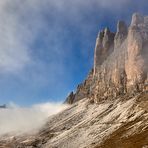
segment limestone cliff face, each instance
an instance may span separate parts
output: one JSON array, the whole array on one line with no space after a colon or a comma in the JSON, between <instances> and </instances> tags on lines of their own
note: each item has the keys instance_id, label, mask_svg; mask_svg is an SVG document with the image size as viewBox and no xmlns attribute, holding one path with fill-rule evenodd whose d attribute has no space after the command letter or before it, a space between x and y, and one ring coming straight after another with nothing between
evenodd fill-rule
<instances>
[{"instance_id":1,"label":"limestone cliff face","mask_svg":"<svg viewBox=\"0 0 148 148\"><path fill-rule=\"evenodd\" d=\"M142 91L144 89L143 87L145 82L147 78L147 70L148 52L148 26L147 19L142 16L138 14L134 14L133 16L131 25L129 29L128 40L127 48L128 56L126 62L125 68L127 75L127 81L128 79L127 86L127 87L130 91L130 88L136 87L136 89L138 89Z\"/></svg>"},{"instance_id":2,"label":"limestone cliff face","mask_svg":"<svg viewBox=\"0 0 148 148\"><path fill-rule=\"evenodd\" d=\"M96 102L101 101L105 99L113 99L120 95L132 94L131 95L139 92L143 92L148 90L148 59L148 16L144 17L137 13L133 14L131 23L129 27L123 21L119 21L117 25L117 32L115 33L112 32L107 28L100 32L97 38L96 42L94 58L94 66L88 77L85 82L78 86L77 91L68 99L72 98L72 103L83 98L88 97L92 100Z\"/></svg>"}]
</instances>

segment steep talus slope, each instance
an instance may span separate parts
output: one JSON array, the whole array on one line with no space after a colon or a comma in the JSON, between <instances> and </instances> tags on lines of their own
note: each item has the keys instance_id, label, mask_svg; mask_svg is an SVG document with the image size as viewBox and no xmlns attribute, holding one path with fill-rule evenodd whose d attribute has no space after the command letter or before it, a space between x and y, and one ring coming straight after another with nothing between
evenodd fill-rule
<instances>
[{"instance_id":1,"label":"steep talus slope","mask_svg":"<svg viewBox=\"0 0 148 148\"><path fill-rule=\"evenodd\" d=\"M144 148L148 147L148 65L148 17L144 17L137 13L135 13L132 17L131 23L129 27L122 21L119 21L117 25L117 32L113 33L107 28L100 32L97 38L94 57L94 66L87 78L82 84L78 85L77 90L69 95L66 100L65 103L71 104L69 108L60 113L49 118L44 127L35 135L23 135L16 137L1 137L0 142L0 147L17 148L15 147L26 148L32 148L36 147L41 148Z\"/></svg>"},{"instance_id":2,"label":"steep talus slope","mask_svg":"<svg viewBox=\"0 0 148 148\"><path fill-rule=\"evenodd\" d=\"M64 118L60 119L58 123L56 119L54 124L49 123L48 128L50 124L50 126L53 131L56 130L57 136L56 136L49 140L45 146L65 148L65 147L72 148L76 148L81 147L79 148L90 147L109 147L107 148L116 147L120 147L118 146L129 148L139 148L143 146L148 145L148 111L147 107L148 103L148 94L141 94L143 95L138 95L132 98L119 98L115 101L102 102L99 105L95 104L90 104L89 100L81 101L68 113L71 116Z\"/></svg>"},{"instance_id":3,"label":"steep talus slope","mask_svg":"<svg viewBox=\"0 0 148 148\"><path fill-rule=\"evenodd\" d=\"M147 145L148 147L148 107L147 109L148 103L148 94L142 93L143 94L138 94L133 97L122 97L116 99L116 101L110 101L100 102L100 104L92 104L89 99L85 98L85 99L77 102L64 111L52 117L51 116L43 129L41 129L39 133L33 136L24 136L18 138L12 139L8 142L8 139L3 139L3 147L5 142L5 147L11 148L12 146L16 147L18 146L21 148L35 148L33 147L43 148L94 148L100 147L105 148L113 148L111 147L117 148L121 147L126 148L140 148Z\"/></svg>"}]
</instances>

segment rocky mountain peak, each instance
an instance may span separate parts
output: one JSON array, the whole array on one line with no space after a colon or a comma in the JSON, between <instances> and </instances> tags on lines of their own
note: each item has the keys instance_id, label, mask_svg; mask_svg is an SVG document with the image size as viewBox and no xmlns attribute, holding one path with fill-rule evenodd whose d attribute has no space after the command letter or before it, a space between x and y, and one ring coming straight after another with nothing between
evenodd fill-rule
<instances>
[{"instance_id":1,"label":"rocky mountain peak","mask_svg":"<svg viewBox=\"0 0 148 148\"><path fill-rule=\"evenodd\" d=\"M109 35L110 34L110 30L107 26L104 30L104 36Z\"/></svg>"},{"instance_id":2,"label":"rocky mountain peak","mask_svg":"<svg viewBox=\"0 0 148 148\"><path fill-rule=\"evenodd\" d=\"M123 21L118 21L117 26L117 33L127 34L128 29L126 23Z\"/></svg>"},{"instance_id":3,"label":"rocky mountain peak","mask_svg":"<svg viewBox=\"0 0 148 148\"><path fill-rule=\"evenodd\" d=\"M94 65L100 65L101 65L108 56L113 50L114 46L114 42L112 41L114 41L115 33L112 32L108 29L110 28L106 28L101 31L100 32L98 37L96 41L96 44L94 58ZM96 71L96 68L94 68L94 71ZM93 66L95 67L97 66Z\"/></svg>"},{"instance_id":4,"label":"rocky mountain peak","mask_svg":"<svg viewBox=\"0 0 148 148\"><path fill-rule=\"evenodd\" d=\"M134 13L132 17L131 26L133 26L136 25L134 26L144 23L144 17L139 13Z\"/></svg>"},{"instance_id":5,"label":"rocky mountain peak","mask_svg":"<svg viewBox=\"0 0 148 148\"><path fill-rule=\"evenodd\" d=\"M97 40L98 38L101 42L103 40L104 34L104 29L102 32L101 30L98 34Z\"/></svg>"},{"instance_id":6,"label":"rocky mountain peak","mask_svg":"<svg viewBox=\"0 0 148 148\"><path fill-rule=\"evenodd\" d=\"M114 45L114 50L119 50L117 49L121 47L119 46L123 43L127 36L128 32L128 28L125 22L123 21L118 21L117 26L117 30L114 41L115 47Z\"/></svg>"},{"instance_id":7,"label":"rocky mountain peak","mask_svg":"<svg viewBox=\"0 0 148 148\"><path fill-rule=\"evenodd\" d=\"M138 13L133 13L131 24L128 29L128 27L124 21L118 21L117 26L117 32L115 33L106 28L99 32L96 42L95 50L94 55L94 66L87 79L83 83L79 85L76 91L72 96L72 102L88 97L95 102L99 102L103 100L110 99L114 99L118 96L123 95L128 95L126 94L132 95L139 92L143 92L148 91L148 67L147 69L148 59L148 16L145 17Z\"/></svg>"}]
</instances>

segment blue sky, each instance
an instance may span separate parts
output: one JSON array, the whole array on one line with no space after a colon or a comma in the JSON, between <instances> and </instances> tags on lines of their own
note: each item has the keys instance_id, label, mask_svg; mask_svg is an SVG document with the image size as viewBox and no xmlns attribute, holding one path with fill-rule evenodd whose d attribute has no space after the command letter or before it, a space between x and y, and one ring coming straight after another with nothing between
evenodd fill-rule
<instances>
[{"instance_id":1,"label":"blue sky","mask_svg":"<svg viewBox=\"0 0 148 148\"><path fill-rule=\"evenodd\" d=\"M148 5L147 0L74 0L24 0L4 0L0 2L0 19L1 17L0 26L0 104L14 102L17 104L24 106L28 106L33 104L51 101L54 102L63 101L70 91L75 90L78 84L84 80L93 64L93 54L95 45L95 41L99 30L107 26L114 31L116 30L116 24L118 20L125 20L129 25L132 13L139 12L145 15L148 15Z\"/></svg>"}]
</instances>

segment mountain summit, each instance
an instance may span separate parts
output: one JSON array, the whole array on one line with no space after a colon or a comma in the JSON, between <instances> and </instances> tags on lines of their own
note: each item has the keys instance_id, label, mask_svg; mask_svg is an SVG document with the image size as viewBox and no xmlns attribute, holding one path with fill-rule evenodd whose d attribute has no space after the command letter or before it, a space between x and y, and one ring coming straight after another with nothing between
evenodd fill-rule
<instances>
[{"instance_id":1,"label":"mountain summit","mask_svg":"<svg viewBox=\"0 0 148 148\"><path fill-rule=\"evenodd\" d=\"M131 23L128 28L124 21L119 21L117 25L117 33L111 32L108 27L99 32L96 42L94 57L94 66L87 79L82 84L78 85L77 89L75 93L72 92L67 99L67 103L72 103L82 99L88 97L95 102L98 103L103 100L107 100L114 99L118 96L129 95L134 95L138 93L148 91L148 50L148 16L144 17L137 13L133 14Z\"/></svg>"},{"instance_id":2,"label":"mountain summit","mask_svg":"<svg viewBox=\"0 0 148 148\"><path fill-rule=\"evenodd\" d=\"M133 14L131 23L129 27L123 21L119 21L117 25L117 32L115 33L106 28L99 32L96 42L94 58L94 65L87 78L82 84L78 85L76 92L71 92L64 103L72 104L67 109L49 118L46 124L35 134L30 134L13 137L3 137L0 141L0 147L5 147L10 148L14 147L27 148L97 148L148 148L148 72L148 16L145 17L137 13Z\"/></svg>"}]
</instances>

